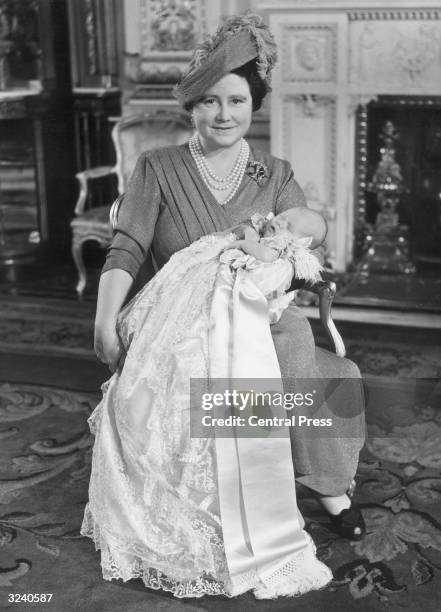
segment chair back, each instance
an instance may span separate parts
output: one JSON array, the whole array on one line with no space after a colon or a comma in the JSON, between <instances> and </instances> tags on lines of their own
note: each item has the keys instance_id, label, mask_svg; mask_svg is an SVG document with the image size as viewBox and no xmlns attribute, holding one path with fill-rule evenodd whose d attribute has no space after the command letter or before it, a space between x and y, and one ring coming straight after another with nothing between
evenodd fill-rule
<instances>
[{"instance_id":1,"label":"chair back","mask_svg":"<svg viewBox=\"0 0 441 612\"><path fill-rule=\"evenodd\" d=\"M140 154L144 151L171 145L178 145L187 142L195 130L191 125L189 116L181 111L163 110L158 110L143 114L125 117L116 123L112 131L112 136L116 153L116 171L118 179L118 190L120 195L126 191L128 182Z\"/></svg>"}]
</instances>

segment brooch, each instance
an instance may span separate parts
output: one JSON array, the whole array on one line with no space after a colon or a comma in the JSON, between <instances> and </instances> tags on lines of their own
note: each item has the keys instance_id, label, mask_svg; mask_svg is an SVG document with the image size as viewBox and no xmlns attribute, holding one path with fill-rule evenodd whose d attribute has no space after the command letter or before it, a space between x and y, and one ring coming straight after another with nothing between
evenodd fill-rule
<instances>
[{"instance_id":1,"label":"brooch","mask_svg":"<svg viewBox=\"0 0 441 612\"><path fill-rule=\"evenodd\" d=\"M261 162L257 161L250 161L247 166L246 170L246 174L256 181L259 186L269 177L269 172L267 166Z\"/></svg>"}]
</instances>

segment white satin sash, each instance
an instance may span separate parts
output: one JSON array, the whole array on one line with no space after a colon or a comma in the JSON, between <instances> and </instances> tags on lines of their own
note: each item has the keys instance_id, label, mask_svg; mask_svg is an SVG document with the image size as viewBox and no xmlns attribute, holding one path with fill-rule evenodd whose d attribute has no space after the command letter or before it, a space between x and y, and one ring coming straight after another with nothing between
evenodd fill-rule
<instances>
[{"instance_id":1,"label":"white satin sash","mask_svg":"<svg viewBox=\"0 0 441 612\"><path fill-rule=\"evenodd\" d=\"M231 427L228 432L223 428L215 428L220 509L225 550L234 595L241 592L241 584L251 572L258 575L262 581L288 563L293 556L308 545L303 528L304 523L297 507L289 431L287 426L283 432L278 429L277 437L268 436L259 438L241 437L240 427ZM283 392L280 370L268 321L268 304L265 297L242 269L232 273L228 264L220 264L212 300L209 341L210 361L210 377L216 384L216 379L234 379L234 389L243 384L243 391L250 391L250 379L272 379L271 391ZM285 410L272 407L272 416L286 417Z\"/></svg>"}]
</instances>

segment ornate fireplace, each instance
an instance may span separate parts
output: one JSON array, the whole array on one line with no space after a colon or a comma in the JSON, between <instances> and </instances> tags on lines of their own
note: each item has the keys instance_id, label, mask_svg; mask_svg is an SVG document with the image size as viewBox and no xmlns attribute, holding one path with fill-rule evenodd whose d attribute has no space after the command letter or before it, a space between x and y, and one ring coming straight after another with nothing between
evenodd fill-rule
<instances>
[{"instance_id":1,"label":"ornate fireplace","mask_svg":"<svg viewBox=\"0 0 441 612\"><path fill-rule=\"evenodd\" d=\"M280 48L280 64L274 75L273 88L277 93L271 99L271 149L274 154L289 159L311 206L323 212L329 221L329 258L336 272L343 272L362 261L369 246L368 233L375 226L380 209L378 186L376 193L372 184L381 159L381 136L388 121L392 123L396 136L393 155L402 175L393 205L397 230L395 239L409 240L409 258L417 271L441 264L441 211L441 173L440 168L441 126L441 8L438 0L427 0L417 3L404 0L352 0L274 0L257 2L259 10L266 12Z\"/></svg>"}]
</instances>

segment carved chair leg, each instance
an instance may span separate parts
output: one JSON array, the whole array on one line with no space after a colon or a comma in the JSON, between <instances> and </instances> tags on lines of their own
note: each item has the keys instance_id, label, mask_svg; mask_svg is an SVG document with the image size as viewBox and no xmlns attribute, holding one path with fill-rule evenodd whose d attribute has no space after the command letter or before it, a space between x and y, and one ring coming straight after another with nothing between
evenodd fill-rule
<instances>
[{"instance_id":1,"label":"carved chair leg","mask_svg":"<svg viewBox=\"0 0 441 612\"><path fill-rule=\"evenodd\" d=\"M72 244L72 256L78 271L78 282L76 286L76 291L80 300L82 299L83 295L87 282L87 275L86 268L84 264L83 253L82 254L83 241L74 236Z\"/></svg>"}]
</instances>

